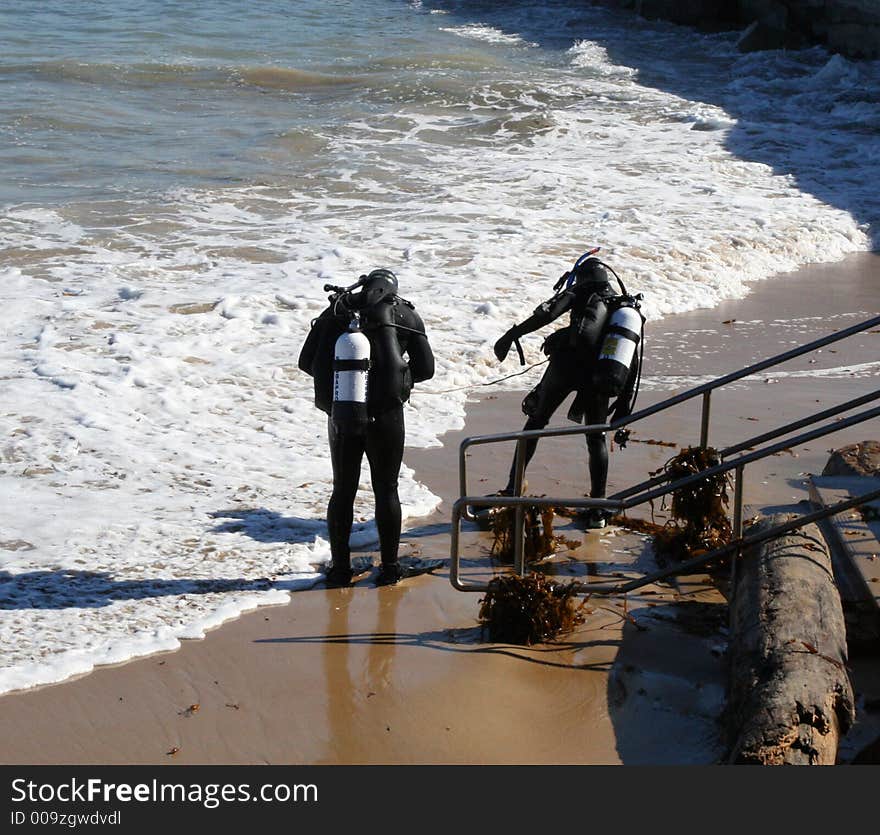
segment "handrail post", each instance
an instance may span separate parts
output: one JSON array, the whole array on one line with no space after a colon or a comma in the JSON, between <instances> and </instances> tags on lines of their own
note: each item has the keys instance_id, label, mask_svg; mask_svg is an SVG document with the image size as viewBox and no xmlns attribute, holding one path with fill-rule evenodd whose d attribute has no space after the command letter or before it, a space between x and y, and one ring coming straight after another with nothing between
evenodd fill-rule
<instances>
[{"instance_id":1,"label":"handrail post","mask_svg":"<svg viewBox=\"0 0 880 835\"><path fill-rule=\"evenodd\" d=\"M452 510L450 545L450 579L452 586L458 590L464 590L461 586L459 577L460 571L460 549L461 505L459 500L454 503Z\"/></svg>"},{"instance_id":2,"label":"handrail post","mask_svg":"<svg viewBox=\"0 0 880 835\"><path fill-rule=\"evenodd\" d=\"M524 536L524 510L523 505L519 504L515 507L514 536L514 572L522 577L525 573ZM517 440L515 459L515 473L514 496L522 496L525 467L525 440L521 438Z\"/></svg>"},{"instance_id":3,"label":"handrail post","mask_svg":"<svg viewBox=\"0 0 880 835\"><path fill-rule=\"evenodd\" d=\"M734 539L738 539L742 537L743 519L744 464L739 464L735 469L735 481L734 504L732 534Z\"/></svg>"},{"instance_id":4,"label":"handrail post","mask_svg":"<svg viewBox=\"0 0 880 835\"><path fill-rule=\"evenodd\" d=\"M459 484L460 496L468 496L467 482L466 459L469 439L465 439L459 446Z\"/></svg>"},{"instance_id":5,"label":"handrail post","mask_svg":"<svg viewBox=\"0 0 880 835\"><path fill-rule=\"evenodd\" d=\"M744 464L739 464L735 469L734 506L733 513L732 540L737 541L741 539L743 534L743 504L744 482ZM737 581L738 565L740 550L734 550L731 554L731 565L729 583L730 587L729 598L732 602L735 594L735 586ZM730 616L732 617L734 607L730 606Z\"/></svg>"},{"instance_id":6,"label":"handrail post","mask_svg":"<svg viewBox=\"0 0 880 835\"><path fill-rule=\"evenodd\" d=\"M711 406L711 389L703 393L702 399L701 424L700 447L705 450L708 445L709 426Z\"/></svg>"}]
</instances>

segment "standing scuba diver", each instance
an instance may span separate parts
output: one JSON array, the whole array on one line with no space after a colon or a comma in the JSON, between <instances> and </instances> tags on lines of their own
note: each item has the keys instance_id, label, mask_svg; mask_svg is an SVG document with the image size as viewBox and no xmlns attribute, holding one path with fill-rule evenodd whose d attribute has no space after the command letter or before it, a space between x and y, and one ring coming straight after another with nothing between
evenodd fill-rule
<instances>
[{"instance_id":1,"label":"standing scuba diver","mask_svg":"<svg viewBox=\"0 0 880 835\"><path fill-rule=\"evenodd\" d=\"M636 346L641 342L644 319L638 311L641 296L629 296L616 273L592 255L599 250L594 249L579 258L570 272L565 273L555 285L556 295L539 305L528 319L510 329L495 343L494 354L502 362L514 343L524 364L519 338L550 323L567 312L571 314L569 324L547 337L542 347L550 362L539 383L523 400L522 410L528 417L523 430L543 429L570 392L577 392L567 417L572 421L591 425L620 420L630 415L634 405L641 362ZM605 432L586 436L592 498L605 498L608 460ZM601 508L592 508L583 517L588 528L603 528L608 515ZM507 486L496 495L513 495L515 488L516 461L514 457ZM537 437L525 441L525 466L531 460L537 445ZM615 439L621 447L625 446L629 432L622 428L615 433ZM623 295L616 294L611 285L609 271L618 279Z\"/></svg>"},{"instance_id":2,"label":"standing scuba diver","mask_svg":"<svg viewBox=\"0 0 880 835\"><path fill-rule=\"evenodd\" d=\"M397 295L398 280L390 270L377 268L347 289L325 285L325 291L332 291L328 308L314 321L298 360L299 368L314 378L315 405L328 414L328 431L333 473L333 492L326 512L332 558L325 582L331 586L349 586L353 576L349 541L353 520L353 506L359 484L362 459L365 452L369 463L375 502L375 514L382 562L376 585L394 584L405 575L397 559L402 522L398 486L405 436L403 404L407 401L413 384L430 379L434 373L434 360L422 320L411 303Z\"/></svg>"}]
</instances>

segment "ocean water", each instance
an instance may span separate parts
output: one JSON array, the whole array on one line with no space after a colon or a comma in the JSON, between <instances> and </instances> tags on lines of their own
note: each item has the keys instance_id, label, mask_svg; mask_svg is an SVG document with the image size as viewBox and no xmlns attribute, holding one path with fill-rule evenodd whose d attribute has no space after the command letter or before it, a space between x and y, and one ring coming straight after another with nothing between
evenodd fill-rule
<instances>
[{"instance_id":1,"label":"ocean water","mask_svg":"<svg viewBox=\"0 0 880 835\"><path fill-rule=\"evenodd\" d=\"M542 2L234 0L46 1L0 6L0 292L4 311L0 344L0 692L62 680L96 666L175 646L252 607L281 602L318 581L315 565L329 556L324 518L330 478L323 416L311 405L311 382L295 365L310 322L324 306L323 283L348 283L375 265L391 267L422 315L437 356L436 379L417 388L407 414L409 444L426 446L462 423L467 388L516 369L511 359L500 368L490 350L495 338L550 294L553 282L583 250L598 245L632 290L643 292L649 320L743 296L752 283L804 264L875 248L880 214L880 67L812 50L739 55L734 32L705 35L568 0ZM404 468L400 489L408 519L430 512L437 499ZM355 542L376 541L367 472L356 512ZM507 384L527 386L540 371ZM676 385L660 376L645 385Z\"/></svg>"}]
</instances>

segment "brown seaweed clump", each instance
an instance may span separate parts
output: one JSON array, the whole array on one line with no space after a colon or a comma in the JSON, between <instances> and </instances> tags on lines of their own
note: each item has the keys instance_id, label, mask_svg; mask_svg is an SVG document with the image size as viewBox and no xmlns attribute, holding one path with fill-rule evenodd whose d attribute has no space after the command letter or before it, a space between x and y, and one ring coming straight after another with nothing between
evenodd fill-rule
<instances>
[{"instance_id":1,"label":"brown seaweed clump","mask_svg":"<svg viewBox=\"0 0 880 835\"><path fill-rule=\"evenodd\" d=\"M526 562L536 562L553 555L560 545L576 546L580 544L553 533L553 523L555 510L551 507L525 506L523 510L523 548ZM511 564L514 558L514 545L515 507L498 507L492 515L491 524L494 538L491 553L500 563Z\"/></svg>"},{"instance_id":2,"label":"brown seaweed clump","mask_svg":"<svg viewBox=\"0 0 880 835\"><path fill-rule=\"evenodd\" d=\"M632 518L628 517L624 514L616 514L609 519L609 524L614 526L621 527L640 533L655 536L664 529L664 526L652 521L636 518Z\"/></svg>"},{"instance_id":3,"label":"brown seaweed clump","mask_svg":"<svg viewBox=\"0 0 880 835\"><path fill-rule=\"evenodd\" d=\"M727 473L720 473L700 480L673 492L670 510L671 520L664 525L618 516L612 518L612 523L651 535L656 552L659 556L677 561L683 561L723 546L732 540L732 528L727 514L729 478ZM670 483L719 465L721 458L714 448L689 447L683 449L659 470L652 472L652 477L662 472Z\"/></svg>"},{"instance_id":4,"label":"brown seaweed clump","mask_svg":"<svg viewBox=\"0 0 880 835\"><path fill-rule=\"evenodd\" d=\"M727 515L729 478L728 473L719 473L695 482L673 492L670 513L676 524L666 526L654 536L654 544L658 553L680 561L691 558L723 546L731 541L732 529ZM660 469L671 482L693 475L718 465L721 461L718 451L712 448L690 447L683 449Z\"/></svg>"},{"instance_id":5,"label":"brown seaweed clump","mask_svg":"<svg viewBox=\"0 0 880 835\"><path fill-rule=\"evenodd\" d=\"M575 600L577 585L573 582L566 584L557 583L540 573L533 573L525 576L511 575L496 577L489 582L485 597L480 600L479 620L484 629L488 629L489 640L495 642L528 645L550 641L559 635L570 631L584 621L583 603L576 605Z\"/></svg>"}]
</instances>

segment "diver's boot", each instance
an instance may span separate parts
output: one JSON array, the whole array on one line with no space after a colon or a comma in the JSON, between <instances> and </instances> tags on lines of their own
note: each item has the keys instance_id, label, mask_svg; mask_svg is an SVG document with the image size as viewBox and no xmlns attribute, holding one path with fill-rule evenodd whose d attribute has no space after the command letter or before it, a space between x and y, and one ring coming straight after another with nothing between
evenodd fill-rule
<instances>
[{"instance_id":1,"label":"diver's boot","mask_svg":"<svg viewBox=\"0 0 880 835\"><path fill-rule=\"evenodd\" d=\"M330 566L325 576L325 584L328 588L345 587L350 586L353 576L353 571L350 565L344 565L335 563Z\"/></svg>"},{"instance_id":2,"label":"diver's boot","mask_svg":"<svg viewBox=\"0 0 880 835\"><path fill-rule=\"evenodd\" d=\"M380 567L376 582L377 586L393 585L398 583L402 579L404 575L403 569L398 561L392 562L383 562Z\"/></svg>"},{"instance_id":3,"label":"diver's boot","mask_svg":"<svg viewBox=\"0 0 880 835\"><path fill-rule=\"evenodd\" d=\"M590 508L583 514L583 520L584 524L587 529L600 529L606 527L608 517L608 513L604 510L600 508Z\"/></svg>"},{"instance_id":4,"label":"diver's boot","mask_svg":"<svg viewBox=\"0 0 880 835\"><path fill-rule=\"evenodd\" d=\"M470 506L468 509L478 527L483 530L490 530L492 526L492 521L493 517L498 510L498 507L488 506ZM509 485L493 493L488 494L489 497L508 497L514 495L514 488ZM524 489L526 484L524 481Z\"/></svg>"}]
</instances>

